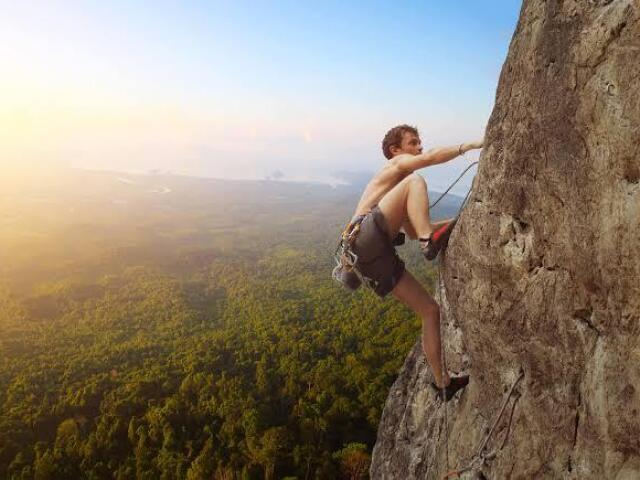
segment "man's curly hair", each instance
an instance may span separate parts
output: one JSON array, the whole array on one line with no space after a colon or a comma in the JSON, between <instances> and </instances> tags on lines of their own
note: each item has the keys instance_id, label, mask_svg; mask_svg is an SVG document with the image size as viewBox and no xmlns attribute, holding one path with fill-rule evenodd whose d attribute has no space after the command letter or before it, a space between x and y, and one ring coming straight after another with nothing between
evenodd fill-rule
<instances>
[{"instance_id":1,"label":"man's curly hair","mask_svg":"<svg viewBox=\"0 0 640 480\"><path fill-rule=\"evenodd\" d=\"M415 134L413 135L419 136L417 128L406 124L402 124L394 127L387 132L382 142L382 150L384 155L387 159L391 159L393 156L390 150L392 146L400 147L403 136L405 132L409 132Z\"/></svg>"}]
</instances>

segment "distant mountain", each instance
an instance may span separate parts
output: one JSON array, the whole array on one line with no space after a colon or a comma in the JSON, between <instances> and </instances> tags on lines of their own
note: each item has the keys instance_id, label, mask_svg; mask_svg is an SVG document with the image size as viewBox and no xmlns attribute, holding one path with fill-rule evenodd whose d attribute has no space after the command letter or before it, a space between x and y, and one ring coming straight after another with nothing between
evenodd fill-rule
<instances>
[{"instance_id":1,"label":"distant mountain","mask_svg":"<svg viewBox=\"0 0 640 480\"><path fill-rule=\"evenodd\" d=\"M331 173L331 176L336 179L344 182L352 186L357 187L364 187L372 177L374 173L370 171L359 171L355 172L351 171L346 171L336 171Z\"/></svg>"}]
</instances>

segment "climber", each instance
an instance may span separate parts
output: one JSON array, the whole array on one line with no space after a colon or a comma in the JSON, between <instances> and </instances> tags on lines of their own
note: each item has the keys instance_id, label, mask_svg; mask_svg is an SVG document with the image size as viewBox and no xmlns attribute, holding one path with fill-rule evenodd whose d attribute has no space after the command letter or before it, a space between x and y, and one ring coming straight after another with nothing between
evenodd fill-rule
<instances>
[{"instance_id":1,"label":"climber","mask_svg":"<svg viewBox=\"0 0 640 480\"><path fill-rule=\"evenodd\" d=\"M461 144L453 147L436 148L423 153L420 137L416 128L406 125L399 125L388 131L382 142L383 155L389 160L367 185L357 206L353 222L357 222L359 226L351 247L357 258L355 267L361 276L379 297L384 297L390 292L398 299L407 305L422 318L422 339L423 351L435 378L434 388L438 397L449 401L456 392L468 384L468 376L450 377L441 362L440 318L439 307L435 300L405 268L394 247L402 242L402 229L410 238L419 240L421 251L427 260L433 260L446 243L455 223L455 219L434 222L430 220L427 186L424 179L414 172L419 169L449 161L470 150L482 148L482 141Z\"/></svg>"}]
</instances>

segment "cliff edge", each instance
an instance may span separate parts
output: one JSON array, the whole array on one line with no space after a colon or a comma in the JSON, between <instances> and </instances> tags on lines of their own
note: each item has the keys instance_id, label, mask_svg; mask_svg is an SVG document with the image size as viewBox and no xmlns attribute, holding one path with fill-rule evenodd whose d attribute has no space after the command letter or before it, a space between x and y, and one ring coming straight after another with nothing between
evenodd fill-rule
<instances>
[{"instance_id":1,"label":"cliff edge","mask_svg":"<svg viewBox=\"0 0 640 480\"><path fill-rule=\"evenodd\" d=\"M640 479L640 0L525 0L501 75L477 175L468 202L453 233L441 269L440 301L447 360L450 371L470 373L472 382L458 398L443 406L428 387L431 377L418 345L412 350L390 392L380 424L370 472L373 479L433 479L475 463L461 478L503 478ZM483 455L474 457L485 440Z\"/></svg>"}]
</instances>

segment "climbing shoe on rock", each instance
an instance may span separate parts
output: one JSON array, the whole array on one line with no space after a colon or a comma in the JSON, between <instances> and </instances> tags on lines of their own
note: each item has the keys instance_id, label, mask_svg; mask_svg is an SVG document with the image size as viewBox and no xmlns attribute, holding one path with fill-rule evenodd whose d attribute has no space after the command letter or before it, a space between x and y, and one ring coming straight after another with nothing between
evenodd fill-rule
<instances>
[{"instance_id":1,"label":"climbing shoe on rock","mask_svg":"<svg viewBox=\"0 0 640 480\"><path fill-rule=\"evenodd\" d=\"M463 375L456 377L451 377L449 385L448 385L443 389L439 387L433 382L431 384L432 388L436 391L436 397L441 400L443 399L443 394L446 402L452 399L456 392L466 387L469 381L469 375Z\"/></svg>"},{"instance_id":2,"label":"climbing shoe on rock","mask_svg":"<svg viewBox=\"0 0 640 480\"><path fill-rule=\"evenodd\" d=\"M433 231L429 237L430 238L420 238L420 248L425 258L430 261L435 259L439 252L445 248L447 244L451 233L457 221L457 218Z\"/></svg>"}]
</instances>

